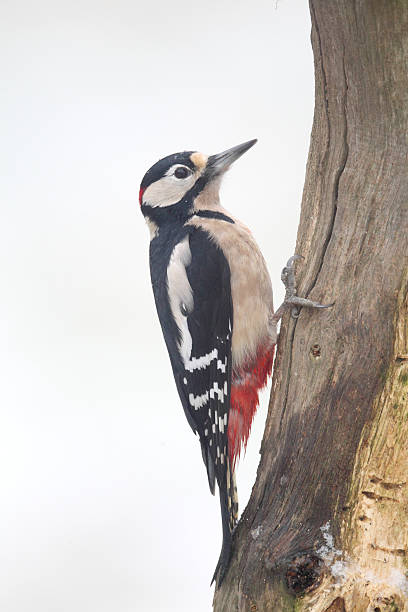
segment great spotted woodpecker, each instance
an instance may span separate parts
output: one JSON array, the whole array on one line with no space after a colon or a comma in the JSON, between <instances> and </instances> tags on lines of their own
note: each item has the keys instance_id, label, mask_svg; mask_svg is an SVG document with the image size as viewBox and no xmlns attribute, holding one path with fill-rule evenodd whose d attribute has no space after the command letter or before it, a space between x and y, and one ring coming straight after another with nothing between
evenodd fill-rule
<instances>
[{"instance_id":1,"label":"great spotted woodpecker","mask_svg":"<svg viewBox=\"0 0 408 612\"><path fill-rule=\"evenodd\" d=\"M188 422L199 438L210 489L213 495L217 481L220 497L223 533L222 549L213 579L221 583L230 560L232 532L237 522L238 505L234 471L241 449L246 446L252 422L258 403L258 393L271 374L277 334L277 324L287 305L321 307L325 306L296 297L293 263L297 256L292 257L283 271L282 278L286 286L286 298L282 306L274 314L271 282L264 259L249 229L220 206L219 191L222 176L235 160L256 143L255 139L216 155L208 156L198 152L182 152L165 157L151 167L142 180L139 197L141 209L150 230L150 271L155 301L177 388Z\"/></svg>"}]
</instances>

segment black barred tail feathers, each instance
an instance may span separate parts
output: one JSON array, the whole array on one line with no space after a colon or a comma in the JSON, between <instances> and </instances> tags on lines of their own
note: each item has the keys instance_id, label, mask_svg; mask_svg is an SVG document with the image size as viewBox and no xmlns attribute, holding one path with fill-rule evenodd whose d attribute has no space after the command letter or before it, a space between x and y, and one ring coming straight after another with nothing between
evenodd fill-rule
<instances>
[{"instance_id":1,"label":"black barred tail feathers","mask_svg":"<svg viewBox=\"0 0 408 612\"><path fill-rule=\"evenodd\" d=\"M232 549L232 534L238 520L238 501L235 475L231 468L229 458L227 455L225 478L223 486L219 486L220 502L222 519L223 539L221 553L212 579L211 584L215 581L219 588L224 578L229 565Z\"/></svg>"},{"instance_id":2,"label":"black barred tail feathers","mask_svg":"<svg viewBox=\"0 0 408 612\"><path fill-rule=\"evenodd\" d=\"M200 439L203 460L206 467L209 486L210 490L213 496L215 493L215 467L214 462L211 456L210 450L208 446L204 440Z\"/></svg>"}]
</instances>

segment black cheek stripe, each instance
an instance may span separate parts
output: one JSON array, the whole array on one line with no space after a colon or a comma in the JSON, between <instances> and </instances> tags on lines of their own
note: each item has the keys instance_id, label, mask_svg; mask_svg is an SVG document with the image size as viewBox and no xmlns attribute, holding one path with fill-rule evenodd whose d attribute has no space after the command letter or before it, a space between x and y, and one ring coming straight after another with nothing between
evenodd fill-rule
<instances>
[{"instance_id":1,"label":"black cheek stripe","mask_svg":"<svg viewBox=\"0 0 408 612\"><path fill-rule=\"evenodd\" d=\"M233 219L232 219L226 215L220 212L208 210L200 210L193 213L193 216L198 216L204 218L217 219L225 221L233 224L235 223Z\"/></svg>"}]
</instances>

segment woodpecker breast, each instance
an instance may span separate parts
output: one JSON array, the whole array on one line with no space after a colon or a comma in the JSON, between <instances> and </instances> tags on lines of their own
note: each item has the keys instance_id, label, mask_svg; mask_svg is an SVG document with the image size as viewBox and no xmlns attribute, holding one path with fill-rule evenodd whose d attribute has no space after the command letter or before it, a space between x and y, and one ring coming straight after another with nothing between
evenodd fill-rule
<instances>
[{"instance_id":1,"label":"woodpecker breast","mask_svg":"<svg viewBox=\"0 0 408 612\"><path fill-rule=\"evenodd\" d=\"M271 282L265 261L249 229L238 220L234 219L230 214L221 207L217 207L218 211L228 215L235 223L229 223L209 218L195 216L187 222L205 230L221 249L229 264L231 276L231 291L233 306L234 325L232 339L232 353L233 369L237 374L244 364L253 361L262 346L275 344L277 337L276 325L272 323L273 307L273 299Z\"/></svg>"}]
</instances>

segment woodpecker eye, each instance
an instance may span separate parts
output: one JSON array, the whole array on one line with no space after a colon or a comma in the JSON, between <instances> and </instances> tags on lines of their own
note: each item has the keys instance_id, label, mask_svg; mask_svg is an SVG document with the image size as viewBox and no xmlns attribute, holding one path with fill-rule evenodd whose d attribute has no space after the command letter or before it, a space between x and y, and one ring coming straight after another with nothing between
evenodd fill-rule
<instances>
[{"instance_id":1,"label":"woodpecker eye","mask_svg":"<svg viewBox=\"0 0 408 612\"><path fill-rule=\"evenodd\" d=\"M190 173L190 171L185 167L178 167L174 172L174 176L179 179L185 179Z\"/></svg>"}]
</instances>

